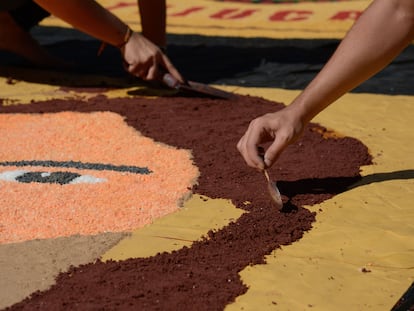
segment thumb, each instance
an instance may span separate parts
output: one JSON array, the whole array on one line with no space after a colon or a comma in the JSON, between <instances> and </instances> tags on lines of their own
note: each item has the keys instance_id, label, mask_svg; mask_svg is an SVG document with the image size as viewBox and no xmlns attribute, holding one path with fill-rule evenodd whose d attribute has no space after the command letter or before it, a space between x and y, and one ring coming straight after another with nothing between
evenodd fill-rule
<instances>
[{"instance_id":1,"label":"thumb","mask_svg":"<svg viewBox=\"0 0 414 311\"><path fill-rule=\"evenodd\" d=\"M266 167L271 167L276 161L279 157L283 150L285 146L285 144L276 138L273 143L269 146L264 155L264 162Z\"/></svg>"}]
</instances>

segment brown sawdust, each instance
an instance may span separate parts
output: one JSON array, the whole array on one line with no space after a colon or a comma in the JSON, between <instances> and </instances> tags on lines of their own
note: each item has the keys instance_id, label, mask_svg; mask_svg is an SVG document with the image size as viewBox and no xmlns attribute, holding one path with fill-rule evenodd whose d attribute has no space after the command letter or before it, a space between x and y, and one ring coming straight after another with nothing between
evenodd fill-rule
<instances>
[{"instance_id":1,"label":"brown sawdust","mask_svg":"<svg viewBox=\"0 0 414 311\"><path fill-rule=\"evenodd\" d=\"M204 239L172 253L161 253L153 257L94 263L74 267L57 277L56 284L48 290L36 293L10 308L14 310L222 310L238 296L246 292L248 288L241 280L238 273L247 266L265 263L265 256L282 245L288 245L300 239L304 232L311 229L315 215L302 206L322 202L344 191L352 184L360 179L360 167L371 163L371 157L366 147L359 140L349 137L326 136L324 128L316 124L310 124L305 130L302 138L289 147L269 172L276 179L284 201L284 210L278 211L270 202L262 174L256 172L246 166L236 149L237 142L244 132L250 120L259 115L281 109L284 105L255 97L241 96L233 100L222 100L203 98L167 97L154 99L136 98L109 99L101 95L85 101L69 100L52 100L28 105L0 107L0 113L34 113L68 111L113 111L125 117L128 124L145 135L163 143L180 148L191 149L200 172L199 183L192 189L194 193L205 195L211 198L228 198L239 208L247 210L240 218L218 231L210 231Z\"/></svg>"}]
</instances>

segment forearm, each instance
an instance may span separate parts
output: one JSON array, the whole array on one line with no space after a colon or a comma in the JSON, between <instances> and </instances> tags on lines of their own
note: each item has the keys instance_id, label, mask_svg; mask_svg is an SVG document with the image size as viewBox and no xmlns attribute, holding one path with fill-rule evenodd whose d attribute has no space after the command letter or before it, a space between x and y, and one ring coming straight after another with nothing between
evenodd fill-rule
<instances>
[{"instance_id":1,"label":"forearm","mask_svg":"<svg viewBox=\"0 0 414 311\"><path fill-rule=\"evenodd\" d=\"M138 3L141 20L142 30L142 34L151 41L158 46L162 47L166 47L166 0L138 0Z\"/></svg>"},{"instance_id":2,"label":"forearm","mask_svg":"<svg viewBox=\"0 0 414 311\"><path fill-rule=\"evenodd\" d=\"M310 121L314 116L347 92L351 90L378 72L391 62L414 38L414 0L375 0L354 25L339 46L331 58L321 71L303 92L294 101L291 106L298 111L305 123Z\"/></svg>"},{"instance_id":3,"label":"forearm","mask_svg":"<svg viewBox=\"0 0 414 311\"><path fill-rule=\"evenodd\" d=\"M121 45L123 43L127 27L120 19L108 11L96 2L91 0L35 0L36 3L52 14L70 24L77 29L90 35L100 40L115 46Z\"/></svg>"}]
</instances>

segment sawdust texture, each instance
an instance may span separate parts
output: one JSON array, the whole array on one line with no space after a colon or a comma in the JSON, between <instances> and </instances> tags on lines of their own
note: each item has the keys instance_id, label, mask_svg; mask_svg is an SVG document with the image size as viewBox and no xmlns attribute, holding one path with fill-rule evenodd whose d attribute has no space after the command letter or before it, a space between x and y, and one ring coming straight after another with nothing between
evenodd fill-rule
<instances>
[{"instance_id":1,"label":"sawdust texture","mask_svg":"<svg viewBox=\"0 0 414 311\"><path fill-rule=\"evenodd\" d=\"M179 148L192 150L194 161L200 172L199 183L193 186L192 191L213 198L229 198L237 207L249 211L219 231L210 231L205 238L179 250L171 253L162 253L152 257L133 259L117 262L99 262L79 266L59 275L56 284L46 291L38 292L10 308L10 310L73 310L77 309L136 310L222 310L238 296L248 291L237 273L247 266L265 263L265 256L282 245L287 245L300 239L304 232L311 229L315 215L302 206L321 202L346 190L348 186L360 179L360 167L371 163L371 158L366 147L359 141L350 137L322 137L323 127L312 123L306 128L302 139L289 147L269 173L276 179L284 201L284 211L279 211L272 207L263 176L247 167L236 150L236 145L251 119L261 114L281 109L284 105L253 97L240 97L232 101L173 97L153 99L108 99L101 95L86 101L56 100L28 105L1 107L0 113L27 113L69 111L93 112L98 111L111 111L126 117L126 122L144 135L160 142Z\"/></svg>"},{"instance_id":2,"label":"sawdust texture","mask_svg":"<svg viewBox=\"0 0 414 311\"><path fill-rule=\"evenodd\" d=\"M6 146L0 150L0 187L5 194L0 197L0 243L21 242L27 240L53 238L78 234L85 235L93 235L105 232L120 232L131 231L150 223L155 219L178 210L180 200L187 195L198 174L197 168L193 165L190 151L173 148L144 137L126 124L120 115L108 112L84 113L63 112L51 114L0 114L0 146Z\"/></svg>"},{"instance_id":3,"label":"sawdust texture","mask_svg":"<svg viewBox=\"0 0 414 311\"><path fill-rule=\"evenodd\" d=\"M0 289L0 310L22 300L32 293L38 290L46 290L55 283L55 279L58 274L62 272L66 272L72 265L77 266L95 261L99 256L119 242L122 238L126 237L129 233L107 233L94 236L81 236L77 235L63 238L35 240L19 243L0 244L0 264L1 268Z\"/></svg>"}]
</instances>

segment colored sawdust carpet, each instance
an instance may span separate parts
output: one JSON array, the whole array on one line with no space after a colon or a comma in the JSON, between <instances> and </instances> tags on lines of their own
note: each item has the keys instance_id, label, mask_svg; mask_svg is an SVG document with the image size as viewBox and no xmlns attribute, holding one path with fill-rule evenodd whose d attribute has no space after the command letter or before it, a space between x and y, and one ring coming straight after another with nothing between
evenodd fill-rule
<instances>
[{"instance_id":1,"label":"colored sawdust carpet","mask_svg":"<svg viewBox=\"0 0 414 311\"><path fill-rule=\"evenodd\" d=\"M278 179L285 205L284 210L280 212L271 204L261 174L253 174L238 155L234 146L251 118L259 114L281 109L283 105L254 97L241 96L234 100L220 100L173 97L152 99L128 98L109 99L99 96L85 102L70 100L54 100L26 105L2 106L0 112L6 116L10 113L29 116L41 112L46 116L63 111L75 111L86 116L95 115L97 111L109 111L124 117L127 124L144 135L164 144L181 149L192 150L194 161L200 171L198 183L192 187L192 192L212 198L228 198L239 208L247 211L241 217L220 230L208 232L204 239L195 242L189 247L170 253L164 253L148 258L101 262L79 266L59 275L56 284L46 291L37 293L10 309L14 310L55 309L92 308L115 309L131 308L146 309L172 309L203 310L222 309L247 290L238 273L247 266L266 262L264 258L281 245L289 244L301 238L304 232L310 229L315 215L302 207L322 202L344 191L360 179L359 168L372 162L366 146L354 138L331 135L322 127L312 124L306 129L303 138L288 149L271 171L272 176ZM114 209L125 200L114 199L109 201ZM133 188L121 192L140 194ZM100 219L101 211L95 209L95 218ZM116 223L119 216L114 216L112 222ZM74 186L66 185L61 188Z\"/></svg>"},{"instance_id":2,"label":"colored sawdust carpet","mask_svg":"<svg viewBox=\"0 0 414 311\"><path fill-rule=\"evenodd\" d=\"M33 30L34 36L54 54L77 64L73 71L51 72L30 68L22 61L2 52L0 59L0 138L0 266L0 308L11 306L10 310L86 309L147 310L201 310L278 309L353 310L364 309L389 310L413 280L413 232L411 203L413 192L412 131L407 131L414 122L412 89L414 47L410 46L386 69L353 91L372 94L350 94L315 120L306 130L302 139L290 147L270 172L282 192L285 208L280 212L271 205L263 175L246 167L235 147L251 119L262 114L280 109L298 94L285 89L302 89L324 64L352 23L358 18L370 1L208 1L187 2L171 0L168 7L169 56L184 75L191 80L224 85L240 94L255 94L260 97L242 96L230 101L183 97L168 90L145 86L123 73L118 52L109 47L96 59L99 42L68 28L66 24L52 17ZM139 19L135 1L125 2L102 0L105 6L139 30Z\"/></svg>"},{"instance_id":3,"label":"colored sawdust carpet","mask_svg":"<svg viewBox=\"0 0 414 311\"><path fill-rule=\"evenodd\" d=\"M59 114L40 115L4 114L0 116L2 132L0 144L7 147L0 152L2 170L0 177L2 191L8 194L2 196L0 200L1 207L0 216L2 223L0 243L22 242L28 240L54 238L77 234L92 235L104 232L120 232L131 231L178 209L178 204L186 195L197 175L197 170L192 164L190 152L154 143L151 139L141 136L125 124L120 116L107 113L83 114L64 112Z\"/></svg>"}]
</instances>

